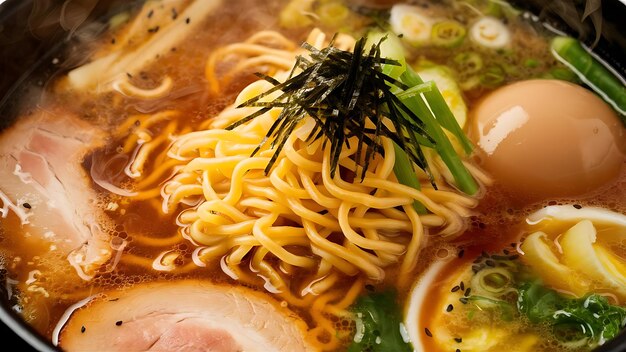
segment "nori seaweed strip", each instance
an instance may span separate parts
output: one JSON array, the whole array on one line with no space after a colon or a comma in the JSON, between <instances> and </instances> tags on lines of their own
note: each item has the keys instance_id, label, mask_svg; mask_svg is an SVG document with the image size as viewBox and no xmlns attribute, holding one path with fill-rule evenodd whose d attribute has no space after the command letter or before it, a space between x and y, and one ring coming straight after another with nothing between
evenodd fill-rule
<instances>
[{"instance_id":1,"label":"nori seaweed strip","mask_svg":"<svg viewBox=\"0 0 626 352\"><path fill-rule=\"evenodd\" d=\"M356 164L362 167L360 174L363 181L373 155L383 153L380 137L384 136L394 141L407 155L409 160L425 171L434 185L433 178L421 146L435 148L436 143L421 117L410 110L393 92L408 90L409 86L384 73L381 65L401 65L398 61L381 57L380 42L369 48L365 48L366 38L357 39L353 52L341 50L333 46L334 36L329 47L318 49L305 42L302 47L310 52L308 57L298 56L287 80L282 83L272 77L262 74L256 75L274 86L268 90L242 103L237 107L261 107L261 109L230 125L226 129L232 129L253 119L274 108L282 109L277 119L252 154L256 154L270 140L274 153L265 170L266 174L270 171L290 135L308 115L316 122L305 141L310 143L323 137L323 149L330 143L330 164L331 178L335 175L342 148L349 145L349 138L357 138ZM276 91L284 92L271 101L260 101ZM393 132L386 123L386 118L395 127ZM376 127L365 128L370 123Z\"/></svg>"}]
</instances>

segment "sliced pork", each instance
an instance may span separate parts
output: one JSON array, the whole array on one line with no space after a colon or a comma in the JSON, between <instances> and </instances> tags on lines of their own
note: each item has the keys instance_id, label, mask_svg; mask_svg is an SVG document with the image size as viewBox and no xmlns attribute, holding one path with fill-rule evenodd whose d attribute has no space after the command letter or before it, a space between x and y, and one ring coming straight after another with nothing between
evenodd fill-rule
<instances>
[{"instance_id":1,"label":"sliced pork","mask_svg":"<svg viewBox=\"0 0 626 352\"><path fill-rule=\"evenodd\" d=\"M110 258L111 252L107 235L102 227L105 218L96 206L97 198L87 174L81 164L86 153L104 142L104 133L86 122L66 112L58 110L45 111L41 110L31 116L21 119L12 127L0 134L0 183L1 217L6 218L11 212L19 217L24 235L35 236L51 243L56 250L62 251L83 279L89 279L98 266Z\"/></svg>"},{"instance_id":2,"label":"sliced pork","mask_svg":"<svg viewBox=\"0 0 626 352\"><path fill-rule=\"evenodd\" d=\"M312 349L302 337L307 325L293 313L261 293L240 287L224 286L196 280L144 284L122 291L114 291L99 295L82 307L73 312L60 334L59 345L65 351L255 351L307 351Z\"/></svg>"}]
</instances>

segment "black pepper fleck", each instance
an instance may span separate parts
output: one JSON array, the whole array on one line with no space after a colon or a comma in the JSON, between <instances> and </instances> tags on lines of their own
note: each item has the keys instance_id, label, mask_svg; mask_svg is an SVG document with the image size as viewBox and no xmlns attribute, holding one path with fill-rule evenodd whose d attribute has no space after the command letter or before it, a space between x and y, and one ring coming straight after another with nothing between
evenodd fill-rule
<instances>
[{"instance_id":1,"label":"black pepper fleck","mask_svg":"<svg viewBox=\"0 0 626 352\"><path fill-rule=\"evenodd\" d=\"M119 320L121 321L118 321L114 324L117 326L121 326L123 323L123 321Z\"/></svg>"},{"instance_id":2,"label":"black pepper fleck","mask_svg":"<svg viewBox=\"0 0 626 352\"><path fill-rule=\"evenodd\" d=\"M451 292L455 292L460 290L460 286L457 285L455 286L451 289Z\"/></svg>"},{"instance_id":3,"label":"black pepper fleck","mask_svg":"<svg viewBox=\"0 0 626 352\"><path fill-rule=\"evenodd\" d=\"M115 44L116 43L116 39L114 38L111 39L111 44Z\"/></svg>"},{"instance_id":4,"label":"black pepper fleck","mask_svg":"<svg viewBox=\"0 0 626 352\"><path fill-rule=\"evenodd\" d=\"M126 74L128 78L132 78L132 74L131 74L127 72Z\"/></svg>"},{"instance_id":5,"label":"black pepper fleck","mask_svg":"<svg viewBox=\"0 0 626 352\"><path fill-rule=\"evenodd\" d=\"M81 331L80 329L81 333L84 333L86 330L85 326L81 326Z\"/></svg>"},{"instance_id":6,"label":"black pepper fleck","mask_svg":"<svg viewBox=\"0 0 626 352\"><path fill-rule=\"evenodd\" d=\"M23 207L27 209L31 209L33 207L28 203L23 203Z\"/></svg>"},{"instance_id":7,"label":"black pepper fleck","mask_svg":"<svg viewBox=\"0 0 626 352\"><path fill-rule=\"evenodd\" d=\"M431 332L428 328L425 328L425 333L428 337L432 337L433 336Z\"/></svg>"},{"instance_id":8,"label":"black pepper fleck","mask_svg":"<svg viewBox=\"0 0 626 352\"><path fill-rule=\"evenodd\" d=\"M452 304L449 304L446 308L446 312L451 312L454 308Z\"/></svg>"}]
</instances>

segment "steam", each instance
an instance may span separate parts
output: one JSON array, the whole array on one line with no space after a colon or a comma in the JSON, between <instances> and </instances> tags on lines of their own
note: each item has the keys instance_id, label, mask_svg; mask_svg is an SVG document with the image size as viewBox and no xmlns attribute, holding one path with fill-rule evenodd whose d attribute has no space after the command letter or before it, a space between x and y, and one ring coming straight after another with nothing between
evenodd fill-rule
<instances>
[{"instance_id":1,"label":"steam","mask_svg":"<svg viewBox=\"0 0 626 352\"><path fill-rule=\"evenodd\" d=\"M578 33L582 39L590 37L590 28L584 24L588 17L591 22L593 31L595 31L594 40L591 46L593 48L600 40L602 33L602 23L603 25L601 0L586 0L585 5L585 9L581 15L579 8L576 4L576 0L562 0L550 2L543 8L542 15L547 11L557 15L571 28Z\"/></svg>"},{"instance_id":2,"label":"steam","mask_svg":"<svg viewBox=\"0 0 626 352\"><path fill-rule=\"evenodd\" d=\"M61 7L60 20L60 24L63 29L69 32L70 36L74 33L78 27L86 21L89 15L93 10L98 2L97 0L66 0Z\"/></svg>"}]
</instances>

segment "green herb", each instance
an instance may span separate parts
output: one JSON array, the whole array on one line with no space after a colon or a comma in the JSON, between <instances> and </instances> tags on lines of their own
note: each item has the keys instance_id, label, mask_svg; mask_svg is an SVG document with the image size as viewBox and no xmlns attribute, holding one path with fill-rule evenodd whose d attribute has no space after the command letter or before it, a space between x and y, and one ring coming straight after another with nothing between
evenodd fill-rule
<instances>
[{"instance_id":1,"label":"green herb","mask_svg":"<svg viewBox=\"0 0 626 352\"><path fill-rule=\"evenodd\" d=\"M483 66L483 62L482 58L479 53L469 52L465 52L458 54L454 57L453 62L457 66L460 73L465 74L472 74L477 72L481 70Z\"/></svg>"},{"instance_id":2,"label":"green herb","mask_svg":"<svg viewBox=\"0 0 626 352\"><path fill-rule=\"evenodd\" d=\"M398 145L394 143L395 157L396 158L393 169L397 179L400 183L414 188L419 190L421 187L419 180L416 176L415 171L411 162L408 158L406 154ZM423 204L417 201L414 201L414 208L418 214L426 214L427 211Z\"/></svg>"},{"instance_id":3,"label":"green herb","mask_svg":"<svg viewBox=\"0 0 626 352\"><path fill-rule=\"evenodd\" d=\"M241 104L248 107L261 107L259 111L244 118L228 127L232 129L257 117L274 108L283 108L261 143L251 155L255 154L269 141L274 153L264 172L269 172L289 136L306 116L311 116L316 124L306 140L310 142L324 137L324 147L330 142L331 165L331 176L335 174L341 150L351 137L357 137L358 143L355 163L362 165L361 178L365 175L372 157L377 153L382 155L381 137L390 138L407 156L409 160L430 175L426 158L421 148L425 146L453 153L459 161L454 165L463 166L451 145L440 147L441 136L432 133L441 129L440 123L454 133L460 130L449 123L447 115L442 117L442 121L417 115L415 111L405 104L394 92L403 92L413 86L403 83L383 72L382 66L402 66L398 61L381 57L381 44L384 39L366 49L366 38L361 38L355 43L354 53L334 48L333 42L326 48L319 50L306 43L302 46L310 52L309 57L299 56L289 78L283 84L266 75L257 74L275 86L271 89ZM283 92L275 100L267 102L260 99L278 91ZM465 193L474 194L476 187L459 186ZM459 172L458 168L450 168L455 178ZM368 122L373 127L365 128Z\"/></svg>"},{"instance_id":4,"label":"green herb","mask_svg":"<svg viewBox=\"0 0 626 352\"><path fill-rule=\"evenodd\" d=\"M469 172L463 164L461 159L455 150L452 144L444 132L443 127L451 132L461 144L468 154L473 148L468 138L466 137L440 92L433 81L425 82L433 87L431 90L423 94L428 104L419 96L407 96L400 92L401 100L411 111L415 111L423 120L427 131L435 142L434 148L447 166L454 177L458 187L464 192L468 194L475 194L478 189L478 185ZM410 86L417 86L424 83L419 76L409 68L401 75L401 80Z\"/></svg>"},{"instance_id":5,"label":"green herb","mask_svg":"<svg viewBox=\"0 0 626 352\"><path fill-rule=\"evenodd\" d=\"M504 83L505 79L505 72L503 68L499 66L495 65L496 66L491 66L486 68L480 77L480 81L482 85L491 88L495 88L499 86Z\"/></svg>"},{"instance_id":6,"label":"green herb","mask_svg":"<svg viewBox=\"0 0 626 352\"><path fill-rule=\"evenodd\" d=\"M547 288L536 282L530 282L522 285L519 290L519 295L517 304L519 312L526 316L532 324L546 324L552 328L555 336L564 343L569 344L583 345L594 347L616 336L625 325L626 319L626 309L621 307L609 304L605 297L595 294L579 299L568 298L559 294L555 291Z\"/></svg>"},{"instance_id":7,"label":"green herb","mask_svg":"<svg viewBox=\"0 0 626 352\"><path fill-rule=\"evenodd\" d=\"M435 149L451 172L454 177L458 187L467 194L473 194L477 191L478 186L463 164L443 129L444 128L453 134L462 145L466 152L471 153L473 146L463 132L456 119L433 81L425 82L411 68L406 66L401 43L392 35L388 40L384 41L381 50L385 57L392 58L400 62L403 69L399 70L396 66L383 64L383 72L395 79L399 79L410 88L400 92L396 87L394 92L404 105L417 114L424 124L428 133L435 141L434 145L422 145ZM404 172L395 173L400 183L419 189L419 183L415 187L414 182L416 177ZM405 159L401 156L396 158L396 163L403 163ZM398 169L407 169L413 165L399 165ZM421 204L415 204L416 211L421 212ZM375 37L386 38L381 34L375 34ZM397 146L397 153L401 152Z\"/></svg>"},{"instance_id":8,"label":"green herb","mask_svg":"<svg viewBox=\"0 0 626 352\"><path fill-rule=\"evenodd\" d=\"M404 341L400 332L402 317L396 301L396 296L393 290L381 293L373 293L360 297L352 308L354 314L356 319L356 331L354 342L349 346L348 351L353 352L361 351L380 352L394 351L395 352L409 352L413 350L410 344Z\"/></svg>"},{"instance_id":9,"label":"green herb","mask_svg":"<svg viewBox=\"0 0 626 352\"><path fill-rule=\"evenodd\" d=\"M492 309L496 308L501 314L502 319L505 321L512 321L516 313L515 308L513 305L506 301L483 296L473 295L466 298L468 303L470 302L476 305L480 310L488 309Z\"/></svg>"},{"instance_id":10,"label":"green herb","mask_svg":"<svg viewBox=\"0 0 626 352\"><path fill-rule=\"evenodd\" d=\"M551 46L554 56L574 72L578 77L601 97L619 113L623 123L626 125L626 87L622 81L606 68L587 51L582 46L578 40L570 37L557 37L553 39Z\"/></svg>"},{"instance_id":11,"label":"green herb","mask_svg":"<svg viewBox=\"0 0 626 352\"><path fill-rule=\"evenodd\" d=\"M464 26L460 23L456 21L452 20L443 20L433 25L431 35L432 42L434 45L443 47L450 48L456 47L462 44L464 39L466 35L466 30Z\"/></svg>"}]
</instances>

